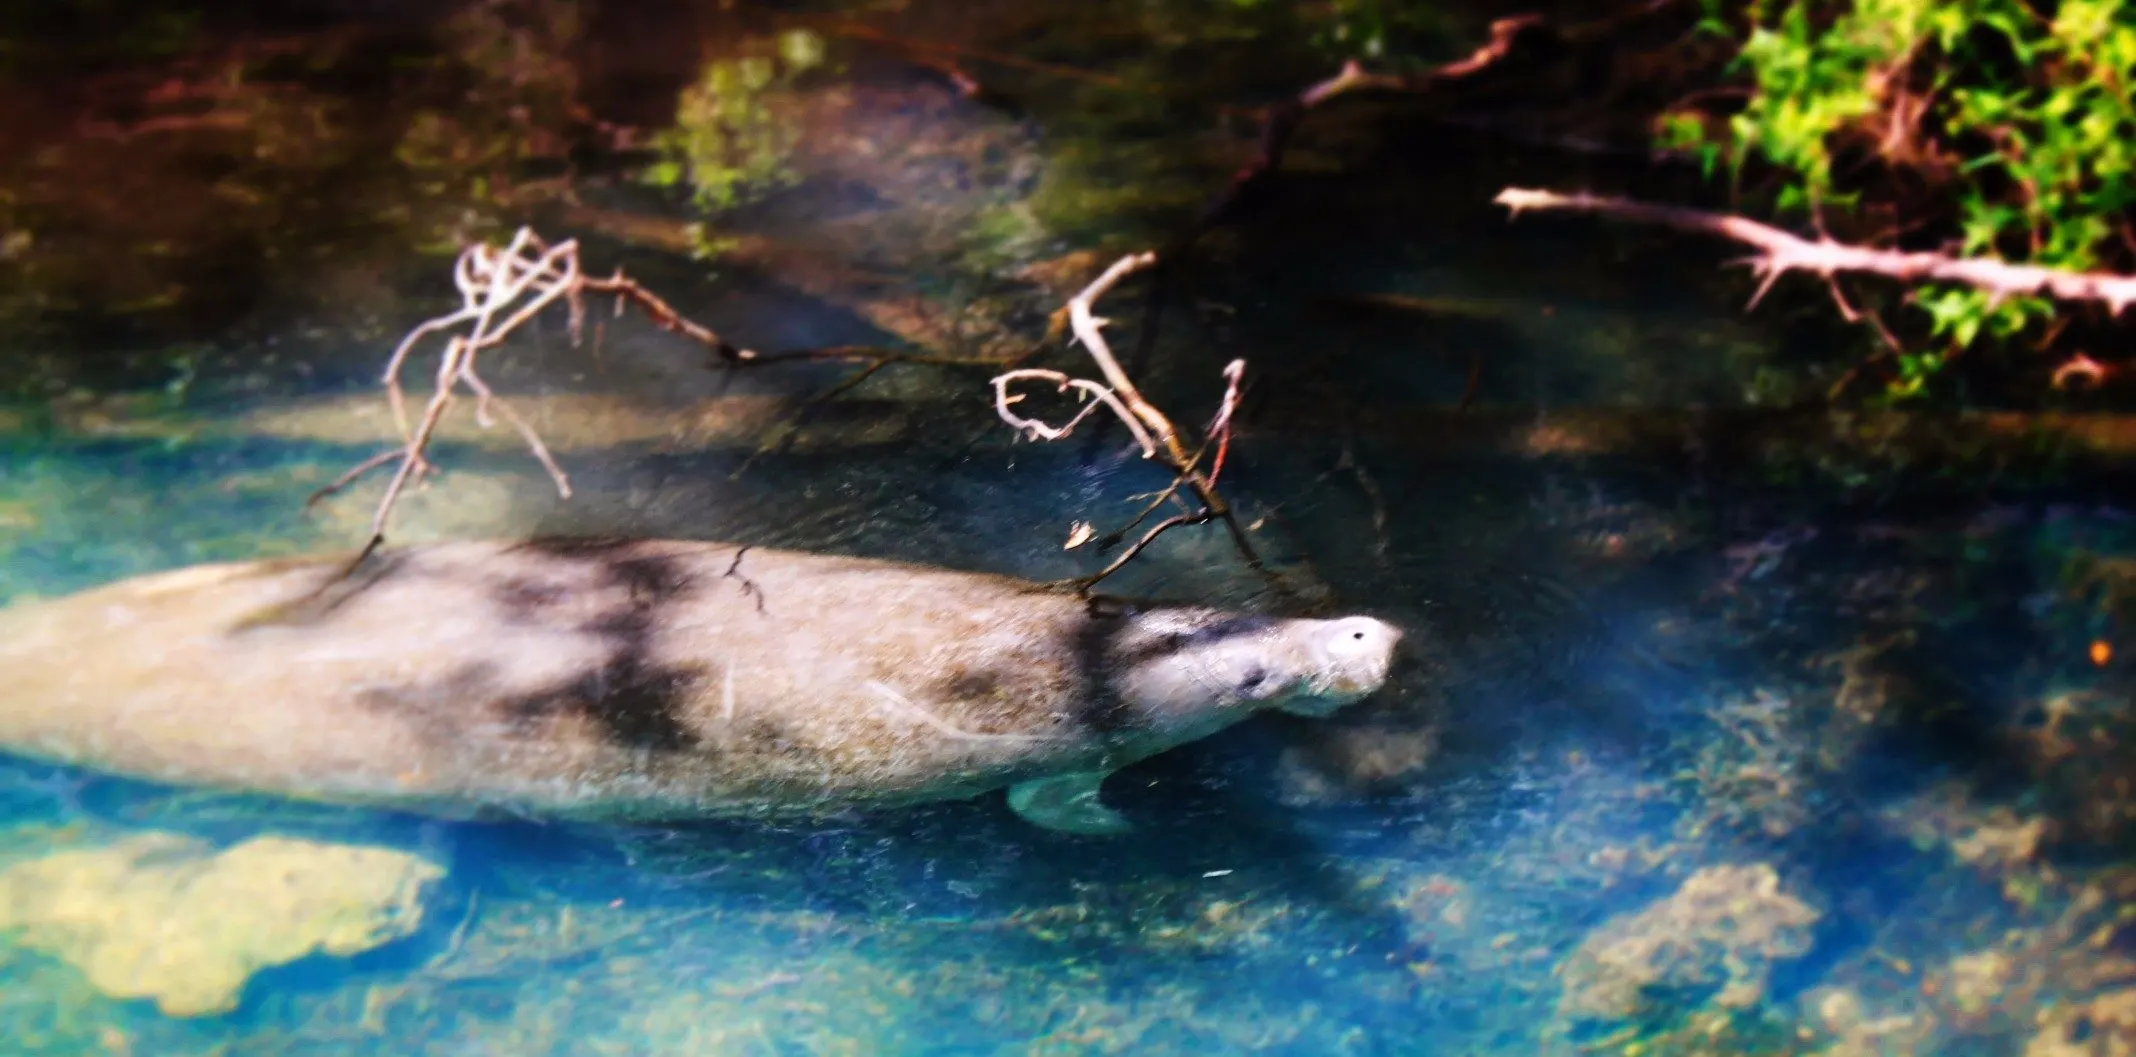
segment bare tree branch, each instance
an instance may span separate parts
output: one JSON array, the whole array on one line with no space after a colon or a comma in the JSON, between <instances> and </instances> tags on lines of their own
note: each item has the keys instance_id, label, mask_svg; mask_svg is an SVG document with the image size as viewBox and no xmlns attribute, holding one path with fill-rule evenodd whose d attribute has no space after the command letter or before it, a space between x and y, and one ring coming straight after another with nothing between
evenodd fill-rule
<instances>
[{"instance_id":1,"label":"bare tree branch","mask_svg":"<svg viewBox=\"0 0 2136 1057\"><path fill-rule=\"evenodd\" d=\"M1754 306L1781 275L1795 270L1825 277L1847 272L1875 274L1910 282L1945 282L1982 289L1999 299L2033 294L2071 302L2100 302L2116 317L2136 301L2136 276L2072 272L1983 258L1954 258L1934 253L1885 250L1843 244L1821 237L1813 241L1747 218L1612 197L1506 187L1494 200L1516 217L1524 210L1556 210L1588 212L1728 238L1752 246L1759 254L1744 261L1763 281L1750 303Z\"/></svg>"},{"instance_id":2,"label":"bare tree branch","mask_svg":"<svg viewBox=\"0 0 2136 1057\"><path fill-rule=\"evenodd\" d=\"M1228 364L1223 373L1227 386L1222 402L1206 433L1216 443L1217 451L1208 478L1212 488L1220 476L1228 451L1231 434L1231 421L1239 402L1241 385L1246 365L1244 359L1234 359Z\"/></svg>"},{"instance_id":3,"label":"bare tree branch","mask_svg":"<svg viewBox=\"0 0 2136 1057\"><path fill-rule=\"evenodd\" d=\"M739 367L798 361L835 361L865 364L862 370L801 408L801 413L855 386L891 363L1000 370L1022 358L955 357L855 346L797 350L769 355L732 345L708 327L685 318L668 303L619 271L606 278L589 278L581 270L576 239L548 245L529 228L522 227L502 250L485 242L467 247L455 261L452 277L463 301L458 309L415 325L390 355L382 377L401 445L369 458L308 498L307 507L344 489L374 469L399 463L374 516L366 554L381 544L390 513L402 492L434 469L425 453L457 386L474 394L477 422L486 428L493 424L492 410L515 429L566 500L572 495L569 478L531 424L495 393L475 370L479 353L498 344L544 309L562 299L569 307L572 340L577 345L582 335L586 294L614 295L618 315L626 305L635 306L657 326L709 349L723 366ZM417 346L426 338L464 327L469 331L447 337L433 393L419 421L411 424L400 375Z\"/></svg>"},{"instance_id":4,"label":"bare tree branch","mask_svg":"<svg viewBox=\"0 0 2136 1057\"><path fill-rule=\"evenodd\" d=\"M2051 386L2059 390L2071 388L2076 379L2083 379L2086 387L2095 388L2103 384L2109 375L2117 372L2080 352L2057 368L2051 376Z\"/></svg>"}]
</instances>

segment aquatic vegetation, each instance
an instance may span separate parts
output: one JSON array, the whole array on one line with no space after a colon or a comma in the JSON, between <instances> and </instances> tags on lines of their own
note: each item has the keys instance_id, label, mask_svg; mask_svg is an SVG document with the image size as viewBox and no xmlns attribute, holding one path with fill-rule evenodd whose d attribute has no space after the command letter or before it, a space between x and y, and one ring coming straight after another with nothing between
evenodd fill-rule
<instances>
[{"instance_id":1,"label":"aquatic vegetation","mask_svg":"<svg viewBox=\"0 0 2136 1057\"><path fill-rule=\"evenodd\" d=\"M747 41L742 54L707 61L696 82L680 93L673 126L656 134L651 142L664 158L647 169L643 178L654 186L688 188L691 203L702 214L715 215L798 180L798 174L787 164L800 134L778 96L793 80L825 62L824 41L812 31L796 28L773 39ZM700 252L716 253L717 241L700 241Z\"/></svg>"},{"instance_id":2,"label":"aquatic vegetation","mask_svg":"<svg viewBox=\"0 0 2136 1057\"><path fill-rule=\"evenodd\" d=\"M2087 1002L2062 1005L2044 1013L2040 1019L2039 1030L2026 1044L2023 1057L2128 1057L2136 1052L2136 989L2125 989L2096 997Z\"/></svg>"},{"instance_id":3,"label":"aquatic vegetation","mask_svg":"<svg viewBox=\"0 0 2136 1057\"><path fill-rule=\"evenodd\" d=\"M455 89L446 99L423 100L400 123L390 154L415 187L443 207L423 237L431 252L451 253L462 239L488 233L499 224L491 214L499 206L538 191L529 187L528 162L556 164L584 137L589 120L578 65L568 52L582 33L587 15L580 0L492 0L453 8L436 26L437 53L426 57L433 76Z\"/></svg>"},{"instance_id":4,"label":"aquatic vegetation","mask_svg":"<svg viewBox=\"0 0 2136 1057\"><path fill-rule=\"evenodd\" d=\"M1806 719L1791 701L1761 689L1746 698L1717 704L1708 714L1729 736L1706 742L1700 749L1696 770L1687 777L1695 784L1699 800L1709 808L1691 826L1695 834L1711 822L1731 827L1750 827L1774 839L1791 834L1813 818L1817 783L1823 774L1809 750Z\"/></svg>"},{"instance_id":5,"label":"aquatic vegetation","mask_svg":"<svg viewBox=\"0 0 2136 1057\"><path fill-rule=\"evenodd\" d=\"M1853 990L1837 987L1822 989L1804 997L1804 1003L1809 1019L1824 1037L1826 1044L1813 1051L1818 1057L1881 1057L1885 1054L1921 1052L1929 1043L1935 1028L1933 1020L1921 1012L1884 1012L1872 1006Z\"/></svg>"},{"instance_id":6,"label":"aquatic vegetation","mask_svg":"<svg viewBox=\"0 0 2136 1057\"><path fill-rule=\"evenodd\" d=\"M194 838L142 832L101 847L66 849L8 867L0 876L0 931L15 931L25 945L51 953L81 970L100 991L117 998L151 997L168 1016L198 1016L235 1009L247 980L261 969L317 953L345 958L410 934L421 924L423 891L444 872L426 860L388 849L325 845L263 836L220 851Z\"/></svg>"}]
</instances>

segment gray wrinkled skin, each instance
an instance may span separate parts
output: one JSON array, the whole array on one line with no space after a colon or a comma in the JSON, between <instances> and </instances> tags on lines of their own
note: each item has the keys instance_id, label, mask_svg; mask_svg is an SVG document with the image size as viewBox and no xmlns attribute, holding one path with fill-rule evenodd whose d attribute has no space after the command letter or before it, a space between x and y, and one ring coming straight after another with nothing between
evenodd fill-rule
<instances>
[{"instance_id":1,"label":"gray wrinkled skin","mask_svg":"<svg viewBox=\"0 0 2136 1057\"><path fill-rule=\"evenodd\" d=\"M1071 799L1094 811L1096 780L1120 766L1217 731L1265 707L1319 716L1370 694L1385 681L1399 632L1372 617L1297 621L1194 608L1110 609L1012 579L892 563L688 541L462 542L382 552L342 579L348 556L197 566L0 612L0 748L153 780L453 812L490 808L531 815L616 819L778 814L967 797L1015 785L1017 808L1038 823L1081 833L1111 829L1112 819L1055 817Z\"/></svg>"}]
</instances>

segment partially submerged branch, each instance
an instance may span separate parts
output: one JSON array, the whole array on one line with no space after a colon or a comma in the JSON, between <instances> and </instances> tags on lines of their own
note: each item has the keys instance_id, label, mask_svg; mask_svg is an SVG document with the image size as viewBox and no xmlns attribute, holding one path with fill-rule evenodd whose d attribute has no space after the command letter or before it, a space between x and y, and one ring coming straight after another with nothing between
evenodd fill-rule
<instances>
[{"instance_id":1,"label":"partially submerged branch","mask_svg":"<svg viewBox=\"0 0 2136 1057\"><path fill-rule=\"evenodd\" d=\"M1204 234L1227 219L1253 191L1279 168L1289 145L1307 114L1340 97L1369 92L1423 92L1444 88L1478 77L1508 59L1522 40L1537 40L1555 34L1540 16L1524 15L1499 19L1491 24L1489 39L1466 56L1431 69L1404 75L1370 73L1352 59L1336 74L1267 109L1256 153L1209 203L1191 227L1181 233L1166 250L1166 256L1176 256Z\"/></svg>"},{"instance_id":2,"label":"partially submerged branch","mask_svg":"<svg viewBox=\"0 0 2136 1057\"><path fill-rule=\"evenodd\" d=\"M1126 565L1166 531L1179 526L1205 524L1216 515L1204 508L1193 513L1175 515L1160 522L1143 535L1139 540L1097 573L1076 582L1078 588L1086 590L1114 574Z\"/></svg>"},{"instance_id":3,"label":"partially submerged branch","mask_svg":"<svg viewBox=\"0 0 2136 1057\"><path fill-rule=\"evenodd\" d=\"M1558 36L1538 15L1504 18L1492 24L1490 39L1467 56L1421 73L1406 75L1372 74L1352 60L1336 74L1265 110L1258 148L1188 226L1158 250L1127 255L1114 263L1052 318L1048 339L1065 324L1090 353L1106 380L1104 385L1051 372L1017 371L995 377L996 411L1007 424L1036 439L1053 440L1065 436L1100 406L1108 406L1135 436L1147 458L1157 458L1176 474L1166 498L1185 486L1201 504L1201 510L1162 521L1110 567L1077 583L1084 590L1114 573L1164 531L1180 525L1222 520L1247 563L1288 594L1288 586L1264 566L1244 530L1213 486L1227 456L1231 426L1245 365L1238 360L1226 367L1227 392L1209 431L1217 456L1206 476L1198 469L1199 451L1190 456L1174 425L1141 394L1100 333L1103 322L1091 310L1098 299L1129 274L1166 265L1187 254L1203 235L1227 220L1278 168L1305 115L1337 98L1366 91L1423 91L1475 78L1505 61L1523 42ZM1006 388L1012 381L1041 378L1090 394L1097 400L1058 428L1016 415L1009 407L1022 399ZM1134 360L1138 367L1147 363L1161 314L1162 296L1154 286L1146 307ZM1117 541L1155 510L1156 503L1127 527L1103 538ZM1077 532L1077 544L1090 538L1088 533ZM1671 0L1653 0L1656 7Z\"/></svg>"},{"instance_id":4,"label":"partially submerged branch","mask_svg":"<svg viewBox=\"0 0 2136 1057\"><path fill-rule=\"evenodd\" d=\"M1024 369L1005 373L994 378L997 415L1024 435L1041 440L1061 440L1100 406L1109 409L1131 431L1146 458L1157 460L1175 474L1171 485L1131 525L1107 537L1116 541L1183 487L1193 494L1200 508L1161 521L1126 552L1096 574L1071 582L1079 590L1087 590L1115 573L1166 530L1183 525L1222 521L1247 564L1283 593L1291 594L1290 588L1265 565L1228 504L1215 489L1214 473L1204 474L1197 465L1206 446L1190 454L1172 420L1147 400L1119 363L1101 332L1105 321L1094 314L1095 302L1126 276L1157 263L1157 253L1145 252L1123 257L1068 302L1067 315L1073 332L1098 366L1106 384L1047 370ZM1093 401L1059 427L1016 414L1010 407L1023 399L1008 388L1015 381L1037 379L1055 383L1061 391L1078 390ZM1227 446L1231 420L1245 366L1243 361L1234 361L1224 370L1228 390L1210 432L1220 451ZM1070 545L1077 546L1091 538L1087 526L1080 526Z\"/></svg>"},{"instance_id":5,"label":"partially submerged branch","mask_svg":"<svg viewBox=\"0 0 2136 1057\"><path fill-rule=\"evenodd\" d=\"M573 341L579 340L586 293L613 295L617 313L634 305L655 325L698 343L724 365L740 366L799 360L857 362L865 368L809 405L843 393L891 363L994 369L995 408L1004 422L1033 439L1057 440L1103 405L1127 426L1146 457L1158 460L1176 475L1164 497L1190 491L1201 507L1160 523L1109 567L1077 584L1086 589L1115 572L1165 530L1180 525L1222 520L1246 562L1287 594L1289 589L1268 569L1214 483L1224 467L1245 364L1236 360L1225 368L1226 393L1203 446L1190 454L1175 424L1144 397L1103 338L1093 304L1126 276L1183 255L1201 235L1227 218L1253 188L1275 171L1303 114L1341 96L1371 90L1416 91L1471 78L1503 62L1523 40L1557 35L1533 15L1494 22L1490 40L1467 57L1417 75L1369 74L1356 63L1267 111L1259 149L1189 227L1162 249L1124 256L1074 298L1054 320L1048 338L1066 321L1105 376L1103 384L1053 371L1015 368L1030 352L1007 357L959 357L853 347L796 351L769 356L730 344L711 329L689 319L619 270L605 279L582 273L575 239L549 246L524 227L501 252L485 243L467 248L455 264L455 281L464 299L460 309L415 326L396 348L382 377L402 443L361 463L310 498L315 503L383 465L396 464L396 472L374 516L367 552L381 544L391 509L404 488L434 470L425 453L440 419L461 385L475 395L478 420L487 427L492 408L517 430L567 499L571 484L532 426L495 395L475 371L478 355L560 299L570 307ZM434 392L419 422L410 423L398 374L420 340L464 325L472 332L447 339ZM1010 410L1022 397L1011 384L1040 379L1090 396L1094 402L1057 428ZM1137 363L1145 359L1161 299L1153 295ZM1159 502L1113 536L1121 538L1155 511ZM1205 475L1198 461L1213 445L1216 460Z\"/></svg>"},{"instance_id":6,"label":"partially submerged branch","mask_svg":"<svg viewBox=\"0 0 2136 1057\"><path fill-rule=\"evenodd\" d=\"M684 317L665 301L625 275L619 267L608 279L587 279L582 281L582 288L590 292L617 295L618 315L624 302L635 305L658 327L689 339L705 347L722 360L733 364L758 360L761 354L753 350L737 348L723 340L713 331ZM575 339L578 332L578 302L574 300L573 334Z\"/></svg>"},{"instance_id":7,"label":"partially submerged branch","mask_svg":"<svg viewBox=\"0 0 2136 1057\"><path fill-rule=\"evenodd\" d=\"M367 459L309 498L307 506L346 488L371 471L393 464L396 468L373 518L366 554L381 545L391 511L405 489L435 470L426 453L444 413L461 387L473 394L478 424L489 428L493 411L516 430L567 500L571 495L570 481L534 428L488 386L475 369L481 351L501 344L511 333L559 300L568 304L574 345L580 340L587 294L615 296L615 312L633 305L655 325L704 346L721 365L737 367L800 361L861 363L863 370L808 406L851 388L888 364L903 364L1000 369L1014 360L954 357L856 346L844 346L766 354L731 344L710 328L685 317L665 301L619 271L606 278L589 277L582 272L575 238L550 246L529 228L521 228L502 250L485 242L468 247L454 262L454 280L463 300L459 309L415 325L391 354L382 377L401 444ZM411 423L399 375L420 342L433 335L464 328L467 333L450 335L442 352L434 390L419 419Z\"/></svg>"},{"instance_id":8,"label":"partially submerged branch","mask_svg":"<svg viewBox=\"0 0 2136 1057\"><path fill-rule=\"evenodd\" d=\"M1752 246L1758 253L1744 262L1763 279L1750 304L1754 306L1783 274L1796 270L1828 278L1841 273L1874 274L1909 282L1943 282L1978 288L1998 298L2034 295L2065 301L2103 303L2115 317L2136 301L2136 276L2072 272L1983 258L1955 258L1933 253L1887 250L1843 244L1821 237L1813 241L1746 218L1613 197L1578 193L1569 195L1534 189L1506 188L1493 200L1517 216L1524 210L1581 211L1723 237Z\"/></svg>"},{"instance_id":9,"label":"partially submerged branch","mask_svg":"<svg viewBox=\"0 0 2136 1057\"><path fill-rule=\"evenodd\" d=\"M1206 479L1193 469L1171 424L1145 402L1098 333L1099 322L1088 311L1095 300L1127 274L1147 268L1163 268L1186 256L1203 236L1224 223L1275 174L1306 115L1334 100L1367 91L1423 92L1459 84L1494 70L1524 45L1560 37L1540 16L1526 15L1495 20L1488 40L1468 55L1427 71L1404 75L1369 73L1353 59L1339 73L1265 109L1256 151L1234 174L1193 220L1159 249L1120 259L1067 306L1068 321L1105 374L1108 383L1132 413L1116 416L1132 427L1138 422L1156 436L1171 467L1202 501L1210 517L1174 519L1156 528L1129 552L1130 557L1167 528L1221 518L1250 565L1282 586L1263 566L1240 525L1215 493L1214 483L1228 453L1229 430L1244 364L1237 361L1225 370L1228 386L1225 403L1209 430L1217 449L1216 461ZM1133 360L1138 369L1148 365L1164 304L1161 281L1148 294ZM1085 582L1086 588L1116 571L1125 558ZM1017 425L1004 406L997 405L1005 420ZM1653 0L1649 10L1672 0ZM1062 324L1057 314L1052 327Z\"/></svg>"},{"instance_id":10,"label":"partially submerged branch","mask_svg":"<svg viewBox=\"0 0 2136 1057\"><path fill-rule=\"evenodd\" d=\"M583 317L579 301L584 281L579 266L575 239L549 247L529 229L522 228L502 251L486 243L471 246L455 260L454 279L463 299L460 310L420 323L406 335L390 357L382 378L401 440L400 447L370 458L310 498L307 506L345 487L371 470L398 460L396 470L375 514L365 554L383 542L386 520L403 489L433 469L424 454L456 387L464 385L475 395L477 421L487 428L493 408L518 431L566 499L571 495L569 480L530 425L493 393L475 370L479 352L502 342L510 333L559 298L570 299L574 321ZM441 356L434 391L419 422L411 427L399 374L418 343L428 335L456 328L467 323L470 332L450 337Z\"/></svg>"},{"instance_id":11,"label":"partially submerged branch","mask_svg":"<svg viewBox=\"0 0 2136 1057\"><path fill-rule=\"evenodd\" d=\"M1034 441L1054 441L1068 436L1076 426L1100 407L1108 407L1126 424L1147 458L1157 454L1155 442L1137 419L1111 390L1096 382L1072 377L1061 372L1045 369L1020 369L1007 372L992 379L997 413L1006 423ZM1093 399L1081 411L1058 427L1051 426L1039 419L1021 417L1011 410L1011 405L1022 402L1024 394L1010 392L1010 384L1027 379L1039 379L1057 383L1060 392L1079 391Z\"/></svg>"}]
</instances>

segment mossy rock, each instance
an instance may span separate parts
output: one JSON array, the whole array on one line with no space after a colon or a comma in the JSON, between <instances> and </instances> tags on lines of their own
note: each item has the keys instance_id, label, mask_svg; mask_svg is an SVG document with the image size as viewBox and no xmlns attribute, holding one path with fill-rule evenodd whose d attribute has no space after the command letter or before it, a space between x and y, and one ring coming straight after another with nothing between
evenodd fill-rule
<instances>
[{"instance_id":1,"label":"mossy rock","mask_svg":"<svg viewBox=\"0 0 2136 1057\"><path fill-rule=\"evenodd\" d=\"M271 836L256 838L220 852L193 837L148 832L103 847L65 850L17 864L0 874L0 930L13 930L22 945L51 954L81 971L100 992L115 998L152 998L165 1015L182 1017L224 1013L235 1009L247 980L259 970L319 953L349 957L408 935L421 924L423 891L445 871L423 858L384 848L329 845Z\"/></svg>"}]
</instances>

